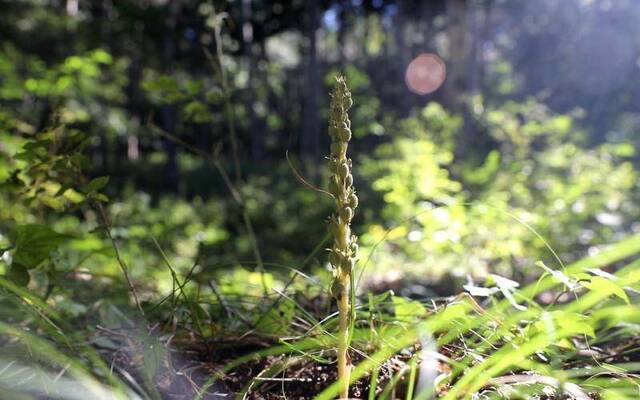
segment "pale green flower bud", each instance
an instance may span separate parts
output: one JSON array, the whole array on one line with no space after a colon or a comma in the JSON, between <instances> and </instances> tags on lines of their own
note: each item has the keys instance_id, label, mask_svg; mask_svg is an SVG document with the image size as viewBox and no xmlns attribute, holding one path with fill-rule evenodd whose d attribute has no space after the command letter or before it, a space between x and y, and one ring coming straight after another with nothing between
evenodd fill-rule
<instances>
[{"instance_id":1,"label":"pale green flower bud","mask_svg":"<svg viewBox=\"0 0 640 400\"><path fill-rule=\"evenodd\" d=\"M353 193L349 196L348 201L348 203L351 208L353 209L357 208L358 204L358 198L355 193Z\"/></svg>"},{"instance_id":2,"label":"pale green flower bud","mask_svg":"<svg viewBox=\"0 0 640 400\"><path fill-rule=\"evenodd\" d=\"M346 162L342 162L338 167L338 174L343 180L349 173L349 168Z\"/></svg>"},{"instance_id":3,"label":"pale green flower bud","mask_svg":"<svg viewBox=\"0 0 640 400\"><path fill-rule=\"evenodd\" d=\"M349 223L351 220L353 216L353 211L351 208L347 207L346 207L340 210L340 217L344 222Z\"/></svg>"},{"instance_id":4,"label":"pale green flower bud","mask_svg":"<svg viewBox=\"0 0 640 400\"><path fill-rule=\"evenodd\" d=\"M343 107L345 110L346 111L352 107L353 103L352 97L349 93L347 96L345 96L343 104Z\"/></svg>"},{"instance_id":5,"label":"pale green flower bud","mask_svg":"<svg viewBox=\"0 0 640 400\"><path fill-rule=\"evenodd\" d=\"M342 129L340 132L340 139L345 142L347 142L351 140L352 134L349 128L345 128L347 129Z\"/></svg>"},{"instance_id":6,"label":"pale green flower bud","mask_svg":"<svg viewBox=\"0 0 640 400\"><path fill-rule=\"evenodd\" d=\"M353 176L351 174L347 174L344 181L346 187L351 187L353 184Z\"/></svg>"}]
</instances>

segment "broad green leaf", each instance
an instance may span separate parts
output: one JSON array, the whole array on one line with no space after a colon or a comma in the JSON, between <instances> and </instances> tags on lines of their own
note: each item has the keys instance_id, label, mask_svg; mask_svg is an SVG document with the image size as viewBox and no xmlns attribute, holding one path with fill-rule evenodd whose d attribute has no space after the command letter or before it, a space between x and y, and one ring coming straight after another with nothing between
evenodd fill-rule
<instances>
[{"instance_id":1,"label":"broad green leaf","mask_svg":"<svg viewBox=\"0 0 640 400\"><path fill-rule=\"evenodd\" d=\"M43 225L37 225L23 225L16 228L15 233L15 250L13 256L13 263L21 265L28 269L34 268L49 257L51 252L55 250L62 244L71 239L71 236L58 233Z\"/></svg>"},{"instance_id":2,"label":"broad green leaf","mask_svg":"<svg viewBox=\"0 0 640 400\"><path fill-rule=\"evenodd\" d=\"M109 201L109 198L105 195L101 193L98 193L91 196L94 200L105 203Z\"/></svg>"},{"instance_id":3,"label":"broad green leaf","mask_svg":"<svg viewBox=\"0 0 640 400\"><path fill-rule=\"evenodd\" d=\"M460 301L447 305L441 312L437 314L439 320L443 322L445 325L439 327L434 323L434 331L438 328L442 329L444 326L452 321L458 321L463 320L467 318L472 308L468 301ZM427 322L432 322L431 319Z\"/></svg>"},{"instance_id":4,"label":"broad green leaf","mask_svg":"<svg viewBox=\"0 0 640 400\"><path fill-rule=\"evenodd\" d=\"M144 338L143 349L143 364L141 369L145 376L150 382L155 377L164 360L166 355L165 347L157 338L151 337Z\"/></svg>"},{"instance_id":5,"label":"broad green leaf","mask_svg":"<svg viewBox=\"0 0 640 400\"><path fill-rule=\"evenodd\" d=\"M629 298L623 288L611 280L604 278L600 276L594 276L590 282L584 284L584 286L593 291L601 293L608 295L613 295L620 298L628 304L630 304Z\"/></svg>"},{"instance_id":6,"label":"broad green leaf","mask_svg":"<svg viewBox=\"0 0 640 400\"><path fill-rule=\"evenodd\" d=\"M552 343L557 344L559 343L554 337L556 331L562 331L565 335L560 339L573 335L587 335L595 338L596 336L594 329L588 322L588 319L583 315L579 313L565 312L566 311L556 310L558 311L547 312L543 313L539 321L537 321L532 325L540 332L544 332L553 338Z\"/></svg>"},{"instance_id":7,"label":"broad green leaf","mask_svg":"<svg viewBox=\"0 0 640 400\"><path fill-rule=\"evenodd\" d=\"M423 305L417 301L412 301L398 296L394 296L392 300L395 308L395 314L398 319L408 319L425 317L427 315L427 311Z\"/></svg>"},{"instance_id":8,"label":"broad green leaf","mask_svg":"<svg viewBox=\"0 0 640 400\"><path fill-rule=\"evenodd\" d=\"M101 176L103 177L98 177L93 179L86 185L84 189L86 193L96 192L97 191L101 189L107 185L109 178L108 176Z\"/></svg>"},{"instance_id":9,"label":"broad green leaf","mask_svg":"<svg viewBox=\"0 0 640 400\"><path fill-rule=\"evenodd\" d=\"M14 263L10 268L6 276L10 281L17 285L21 286L25 286L29 283L30 277L29 273L25 267L19 264Z\"/></svg>"},{"instance_id":10,"label":"broad green leaf","mask_svg":"<svg viewBox=\"0 0 640 400\"><path fill-rule=\"evenodd\" d=\"M69 188L63 192L63 196L67 199L73 203L78 204L82 203L85 199L85 196L72 188Z\"/></svg>"},{"instance_id":11,"label":"broad green leaf","mask_svg":"<svg viewBox=\"0 0 640 400\"><path fill-rule=\"evenodd\" d=\"M261 317L257 326L256 325L257 330L263 333L277 335L286 332L289 328L295 312L293 303L284 299L276 306L271 308L265 315Z\"/></svg>"}]
</instances>

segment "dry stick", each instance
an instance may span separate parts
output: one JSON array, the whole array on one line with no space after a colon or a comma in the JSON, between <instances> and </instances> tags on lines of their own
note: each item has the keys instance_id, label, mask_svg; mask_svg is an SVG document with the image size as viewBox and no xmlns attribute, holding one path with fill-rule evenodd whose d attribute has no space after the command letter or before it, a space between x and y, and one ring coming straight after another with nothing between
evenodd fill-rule
<instances>
[{"instance_id":1,"label":"dry stick","mask_svg":"<svg viewBox=\"0 0 640 400\"><path fill-rule=\"evenodd\" d=\"M136 291L128 272L128 268L125 263L121 256L117 243L111 234L111 225L103 208L102 204L98 202L97 207L102 218L105 229L106 234L110 241L115 252L116 259L122 271L131 293L134 299L136 306L143 317L145 316L143 309L140 302Z\"/></svg>"}]
</instances>

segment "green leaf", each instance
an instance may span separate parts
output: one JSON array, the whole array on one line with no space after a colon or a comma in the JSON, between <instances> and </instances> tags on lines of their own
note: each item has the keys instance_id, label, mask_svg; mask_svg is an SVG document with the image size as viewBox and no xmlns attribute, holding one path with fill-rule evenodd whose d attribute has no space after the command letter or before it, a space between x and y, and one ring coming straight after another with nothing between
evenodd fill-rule
<instances>
[{"instance_id":1,"label":"green leaf","mask_svg":"<svg viewBox=\"0 0 640 400\"><path fill-rule=\"evenodd\" d=\"M611 280L604 278L600 276L594 276L590 282L584 284L584 286L593 291L598 292L606 296L613 295L620 298L628 304L630 304L629 298L623 288Z\"/></svg>"},{"instance_id":2,"label":"green leaf","mask_svg":"<svg viewBox=\"0 0 640 400\"><path fill-rule=\"evenodd\" d=\"M568 312L559 310L555 311L542 313L540 319L532 324L533 329L531 333L544 333L550 337L550 342L557 345L564 346L560 342L562 339L576 335L587 335L593 338L597 337L596 336L594 329L589 323L588 319L583 314ZM556 336L561 332L562 336Z\"/></svg>"},{"instance_id":3,"label":"green leaf","mask_svg":"<svg viewBox=\"0 0 640 400\"><path fill-rule=\"evenodd\" d=\"M101 193L97 193L90 196L93 199L99 202L101 202L105 203L109 201L109 197Z\"/></svg>"},{"instance_id":4,"label":"green leaf","mask_svg":"<svg viewBox=\"0 0 640 400\"><path fill-rule=\"evenodd\" d=\"M107 185L109 178L108 176L101 176L103 177L98 177L93 179L86 185L84 189L86 193L96 192L97 191L101 189Z\"/></svg>"},{"instance_id":5,"label":"green leaf","mask_svg":"<svg viewBox=\"0 0 640 400\"><path fill-rule=\"evenodd\" d=\"M402 297L394 296L393 298L393 302L395 309L395 314L398 319L408 319L425 317L427 315L427 311L423 305L420 302L408 300Z\"/></svg>"},{"instance_id":6,"label":"green leaf","mask_svg":"<svg viewBox=\"0 0 640 400\"><path fill-rule=\"evenodd\" d=\"M287 332L293 319L294 315L294 304L291 302L283 299L277 307L272 307L260 320L256 327L258 331L267 334L272 334L276 335Z\"/></svg>"},{"instance_id":7,"label":"green leaf","mask_svg":"<svg viewBox=\"0 0 640 400\"><path fill-rule=\"evenodd\" d=\"M51 252L55 251L60 245L71 239L71 236L58 233L43 225L33 225L24 225L17 227L14 233L15 249L13 256L13 263L21 265L27 269L34 268L49 257Z\"/></svg>"},{"instance_id":8,"label":"green leaf","mask_svg":"<svg viewBox=\"0 0 640 400\"><path fill-rule=\"evenodd\" d=\"M158 339L153 337L143 338L144 341L143 346L144 351L143 364L141 369L147 379L152 380L156 375L166 356L165 347L160 343Z\"/></svg>"},{"instance_id":9,"label":"green leaf","mask_svg":"<svg viewBox=\"0 0 640 400\"><path fill-rule=\"evenodd\" d=\"M14 262L11 266L6 276L9 280L19 286L25 286L29 283L30 279L30 275L26 268L22 265L18 264Z\"/></svg>"}]
</instances>

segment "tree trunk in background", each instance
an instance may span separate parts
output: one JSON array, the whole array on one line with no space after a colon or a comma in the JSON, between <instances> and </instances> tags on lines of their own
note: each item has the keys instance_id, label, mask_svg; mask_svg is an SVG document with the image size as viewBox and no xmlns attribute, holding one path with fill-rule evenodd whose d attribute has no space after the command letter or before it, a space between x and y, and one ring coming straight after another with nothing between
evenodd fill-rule
<instances>
[{"instance_id":1,"label":"tree trunk in background","mask_svg":"<svg viewBox=\"0 0 640 400\"><path fill-rule=\"evenodd\" d=\"M85 11L90 14L98 29L106 47L109 51L113 52L114 46L112 33L111 20L113 17L112 11L113 5L110 0L102 0L102 1L87 5L85 3ZM96 163L97 169L95 173L102 175L109 175L112 170L111 165L120 165L120 154L116 151L112 151L111 147L118 147L117 140L109 135L105 130L100 130L99 135L100 140L99 149L99 155L100 163ZM67 1L67 12L71 15L75 16L79 11L79 1Z\"/></svg>"},{"instance_id":2,"label":"tree trunk in background","mask_svg":"<svg viewBox=\"0 0 640 400\"><path fill-rule=\"evenodd\" d=\"M468 19L469 21L469 28L471 35L471 46L469 60L468 85L468 91L471 96L479 94L480 86L481 46L482 46L483 38L479 35L481 34L480 23L481 13L478 11L479 7L476 1L471 4L471 11Z\"/></svg>"},{"instance_id":3,"label":"tree trunk in background","mask_svg":"<svg viewBox=\"0 0 640 400\"><path fill-rule=\"evenodd\" d=\"M75 16L78 14L79 8L79 0L67 0L66 3L66 9L67 15L71 16Z\"/></svg>"},{"instance_id":4,"label":"tree trunk in background","mask_svg":"<svg viewBox=\"0 0 640 400\"><path fill-rule=\"evenodd\" d=\"M455 155L456 159L465 159L477 164L483 161L487 141L481 133L470 108L471 95L478 94L480 87L480 72L482 40L479 36L479 6L477 1L465 0L451 0L447 3L447 15L449 23L447 33L449 41L447 69L447 81L445 81L443 102L449 109L463 116L463 127L456 140ZM473 156L473 160L468 159Z\"/></svg>"},{"instance_id":5,"label":"tree trunk in background","mask_svg":"<svg viewBox=\"0 0 640 400\"><path fill-rule=\"evenodd\" d=\"M469 51L466 64L467 70L465 84L460 86L455 105L462 114L464 119L464 124L462 132L457 141L456 152L456 157L469 159L470 155L475 157L471 161L477 164L483 162L485 155L491 148L491 139L487 134L478 124L471 108L470 100L474 96L482 94L484 75L483 46L488 34L490 13L493 0L485 0L482 5L477 1L471 1L466 9L468 25L466 29L469 45Z\"/></svg>"},{"instance_id":6,"label":"tree trunk in background","mask_svg":"<svg viewBox=\"0 0 640 400\"><path fill-rule=\"evenodd\" d=\"M258 60L261 54L256 54L257 50L254 45L254 29L252 19L252 13L251 0L242 0L242 7L241 11L242 23L242 37L244 54L247 61L248 81L246 105L249 118L249 134L251 154L252 160L257 161L261 160L264 156L264 127L259 116L256 114L256 104L261 100L257 95L256 87L258 71Z\"/></svg>"},{"instance_id":7,"label":"tree trunk in background","mask_svg":"<svg viewBox=\"0 0 640 400\"><path fill-rule=\"evenodd\" d=\"M473 2L470 11L469 21L470 19L469 29L471 33L471 47L469 61L469 77L468 90L472 95L481 94L483 90L484 75L485 71L483 48L484 44L488 38L490 26L490 16L494 0L485 0L481 2Z\"/></svg>"},{"instance_id":8,"label":"tree trunk in background","mask_svg":"<svg viewBox=\"0 0 640 400\"><path fill-rule=\"evenodd\" d=\"M304 155L312 159L317 159L320 153L320 125L318 97L320 93L321 79L317 56L317 43L316 36L319 26L318 5L316 1L310 1L308 4L308 11L305 31L308 41L308 55L305 74L307 92L304 97L302 114L301 151Z\"/></svg>"},{"instance_id":9,"label":"tree trunk in background","mask_svg":"<svg viewBox=\"0 0 640 400\"><path fill-rule=\"evenodd\" d=\"M135 23L131 28L131 35L132 39L129 43L125 44L124 51L131 60L127 68L128 84L126 88L127 98L127 108L131 113L134 118L138 118L140 122L144 121L147 117L145 100L139 84L142 80L142 68L141 54L137 49L144 47L144 31L145 27L143 22ZM131 160L137 158L135 155L140 153L138 133L135 129L131 132L128 132L128 158Z\"/></svg>"},{"instance_id":10,"label":"tree trunk in background","mask_svg":"<svg viewBox=\"0 0 640 400\"><path fill-rule=\"evenodd\" d=\"M412 57L410 48L407 44L405 36L405 28L407 19L405 7L402 2L398 4L398 9L394 18L392 29L395 36L394 40L396 45L396 55L395 59L396 77L397 84L393 86L395 90L396 103L400 111L400 115L407 116L411 108L411 97L405 82L405 77L406 69Z\"/></svg>"},{"instance_id":11,"label":"tree trunk in background","mask_svg":"<svg viewBox=\"0 0 640 400\"><path fill-rule=\"evenodd\" d=\"M464 106L465 97L468 81L468 69L471 47L471 43L468 27L468 22L469 4L468 0L450 0L446 2L446 12L448 20L447 36L448 38L447 77L444 87L444 101L446 106L456 112L461 112Z\"/></svg>"},{"instance_id":12,"label":"tree trunk in background","mask_svg":"<svg viewBox=\"0 0 640 400\"><path fill-rule=\"evenodd\" d=\"M179 2L173 2L169 4L169 15L167 21L167 29L165 33L163 42L165 62L170 66L167 71L169 74L173 73L176 54L176 45L175 40L177 20L180 9ZM163 147L165 151L166 159L165 165L167 186L170 190L177 191L179 182L179 174L177 160L177 152L176 145L173 141L167 140L163 140ZM164 130L173 134L176 132L176 109L174 105L165 105L161 111L161 125Z\"/></svg>"},{"instance_id":13,"label":"tree trunk in background","mask_svg":"<svg viewBox=\"0 0 640 400\"><path fill-rule=\"evenodd\" d=\"M479 80L479 89L481 93L484 93L486 88L484 77L485 77L486 68L485 68L483 48L485 43L490 40L491 22L491 17L493 9L494 4L494 0L485 0L484 5L482 23L482 27L480 33L480 48L479 57L480 59L478 68Z\"/></svg>"}]
</instances>

